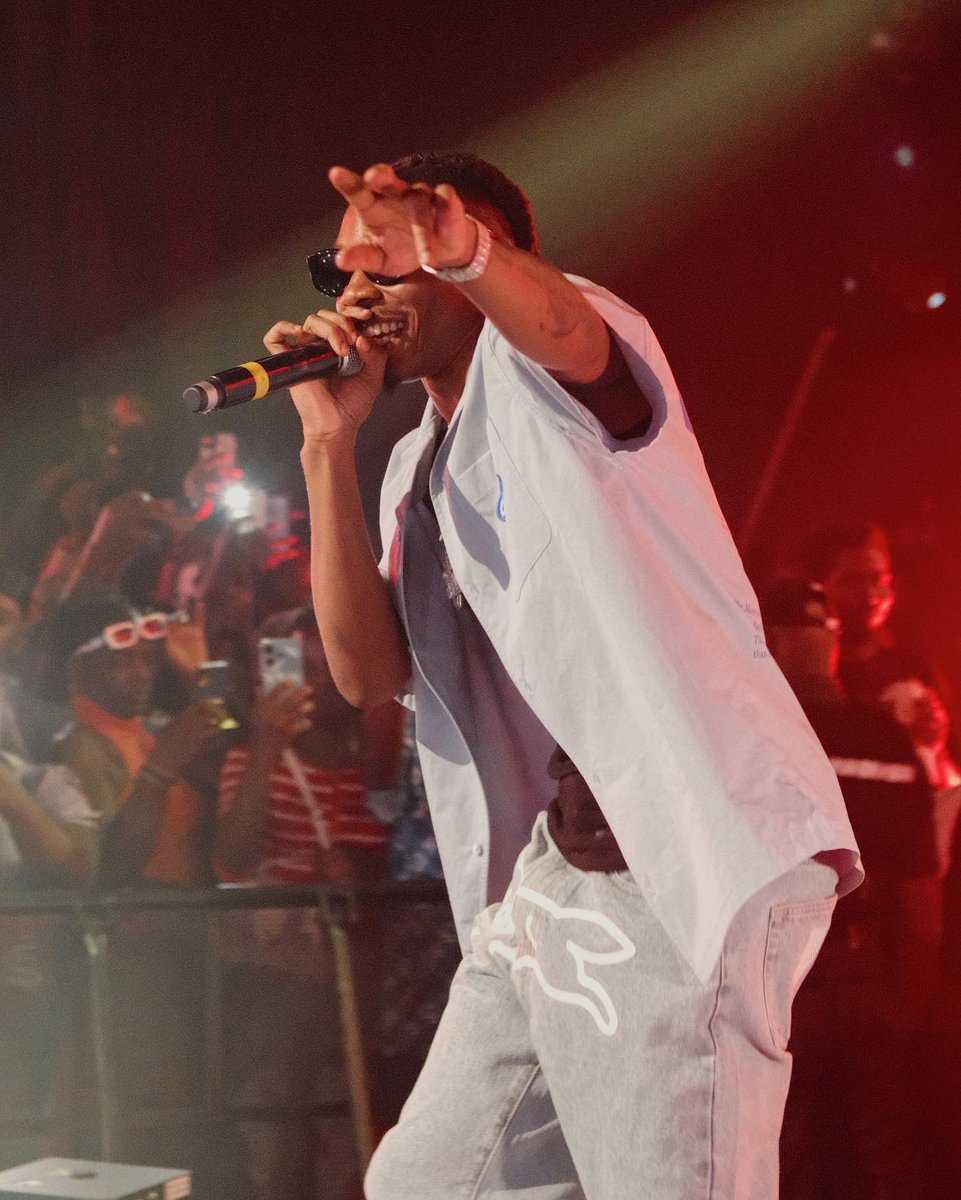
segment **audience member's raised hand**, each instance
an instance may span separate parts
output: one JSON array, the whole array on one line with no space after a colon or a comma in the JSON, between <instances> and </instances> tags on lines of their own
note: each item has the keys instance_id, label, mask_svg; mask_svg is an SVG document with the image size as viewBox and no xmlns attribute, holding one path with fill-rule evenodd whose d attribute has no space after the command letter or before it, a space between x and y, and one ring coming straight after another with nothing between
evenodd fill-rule
<instances>
[{"instance_id":1,"label":"audience member's raised hand","mask_svg":"<svg viewBox=\"0 0 961 1200\"><path fill-rule=\"evenodd\" d=\"M221 730L223 714L219 706L208 700L200 700L190 706L173 719L159 735L149 757L148 764L156 773L173 779L181 775L186 767L203 752Z\"/></svg>"},{"instance_id":2,"label":"audience member's raised hand","mask_svg":"<svg viewBox=\"0 0 961 1200\"><path fill-rule=\"evenodd\" d=\"M260 692L251 716L251 750L278 754L295 740L297 736L311 728L311 714L313 710L312 689L308 687L298 687L288 681L284 681L268 692Z\"/></svg>"}]
</instances>

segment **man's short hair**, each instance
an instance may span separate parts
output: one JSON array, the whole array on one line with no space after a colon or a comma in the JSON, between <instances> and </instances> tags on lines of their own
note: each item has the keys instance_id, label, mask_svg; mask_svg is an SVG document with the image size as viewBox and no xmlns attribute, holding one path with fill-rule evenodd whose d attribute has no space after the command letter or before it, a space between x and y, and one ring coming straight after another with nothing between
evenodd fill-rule
<instances>
[{"instance_id":1,"label":"man's short hair","mask_svg":"<svg viewBox=\"0 0 961 1200\"><path fill-rule=\"evenodd\" d=\"M530 202L525 192L497 167L473 154L464 152L419 152L407 156L392 164L399 177L409 183L425 183L433 187L444 182L450 184L466 202L471 200L489 203L502 214L509 225L515 245L524 250L538 253L538 241Z\"/></svg>"}]
</instances>

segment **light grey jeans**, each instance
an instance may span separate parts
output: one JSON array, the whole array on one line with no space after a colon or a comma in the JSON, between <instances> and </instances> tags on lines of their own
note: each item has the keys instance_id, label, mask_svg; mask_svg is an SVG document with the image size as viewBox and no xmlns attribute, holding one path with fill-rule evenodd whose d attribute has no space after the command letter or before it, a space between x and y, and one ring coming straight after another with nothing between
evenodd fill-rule
<instances>
[{"instance_id":1,"label":"light grey jeans","mask_svg":"<svg viewBox=\"0 0 961 1200\"><path fill-rule=\"evenodd\" d=\"M805 862L753 897L735 917L712 980L702 984L676 950L628 874L581 873L566 862L551 841L543 814L517 864L508 896L478 917L472 952L460 966L428 1060L396 1126L378 1147L366 1179L367 1200L675 1200L777 1200L778 1137L790 1076L789 1034L791 1001L824 940L835 904L836 872L817 861Z\"/></svg>"}]
</instances>

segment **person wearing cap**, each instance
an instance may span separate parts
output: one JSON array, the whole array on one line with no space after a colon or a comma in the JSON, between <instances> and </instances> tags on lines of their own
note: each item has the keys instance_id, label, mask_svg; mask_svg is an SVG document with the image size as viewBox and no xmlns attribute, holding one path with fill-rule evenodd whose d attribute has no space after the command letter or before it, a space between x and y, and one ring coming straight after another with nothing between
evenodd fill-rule
<instances>
[{"instance_id":1,"label":"person wearing cap","mask_svg":"<svg viewBox=\"0 0 961 1200\"><path fill-rule=\"evenodd\" d=\"M803 549L804 571L824 587L831 613L839 620L840 647L837 674L851 698L880 702L910 733L919 757L934 788L943 793L961 784L961 773L952 756L950 718L933 665L895 640L889 622L898 594L889 541L883 529L872 521L860 521L826 527L808 540ZM940 796L941 851L946 861L945 844L950 841L959 810L959 792Z\"/></svg>"},{"instance_id":2,"label":"person wearing cap","mask_svg":"<svg viewBox=\"0 0 961 1200\"><path fill-rule=\"evenodd\" d=\"M762 597L762 614L770 648L828 754L838 778L868 874L863 886L840 904L820 954L794 1003L791 1044L794 1066L781 1140L781 1200L871 1200L921 1194L911 1095L911 1039L936 989L939 942L939 885L932 790L907 731L878 705L848 698L837 677L839 625L823 588L800 577L776 581Z\"/></svg>"}]
</instances>

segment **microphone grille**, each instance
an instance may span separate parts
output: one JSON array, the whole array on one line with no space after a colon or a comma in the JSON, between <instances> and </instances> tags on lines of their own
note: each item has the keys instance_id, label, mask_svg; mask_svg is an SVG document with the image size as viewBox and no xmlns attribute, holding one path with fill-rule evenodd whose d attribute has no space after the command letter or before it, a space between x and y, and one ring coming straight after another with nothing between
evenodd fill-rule
<instances>
[{"instance_id":1,"label":"microphone grille","mask_svg":"<svg viewBox=\"0 0 961 1200\"><path fill-rule=\"evenodd\" d=\"M363 366L363 361L354 347L350 347L349 351L346 357L341 358L338 374L345 377L353 376L359 372Z\"/></svg>"}]
</instances>

